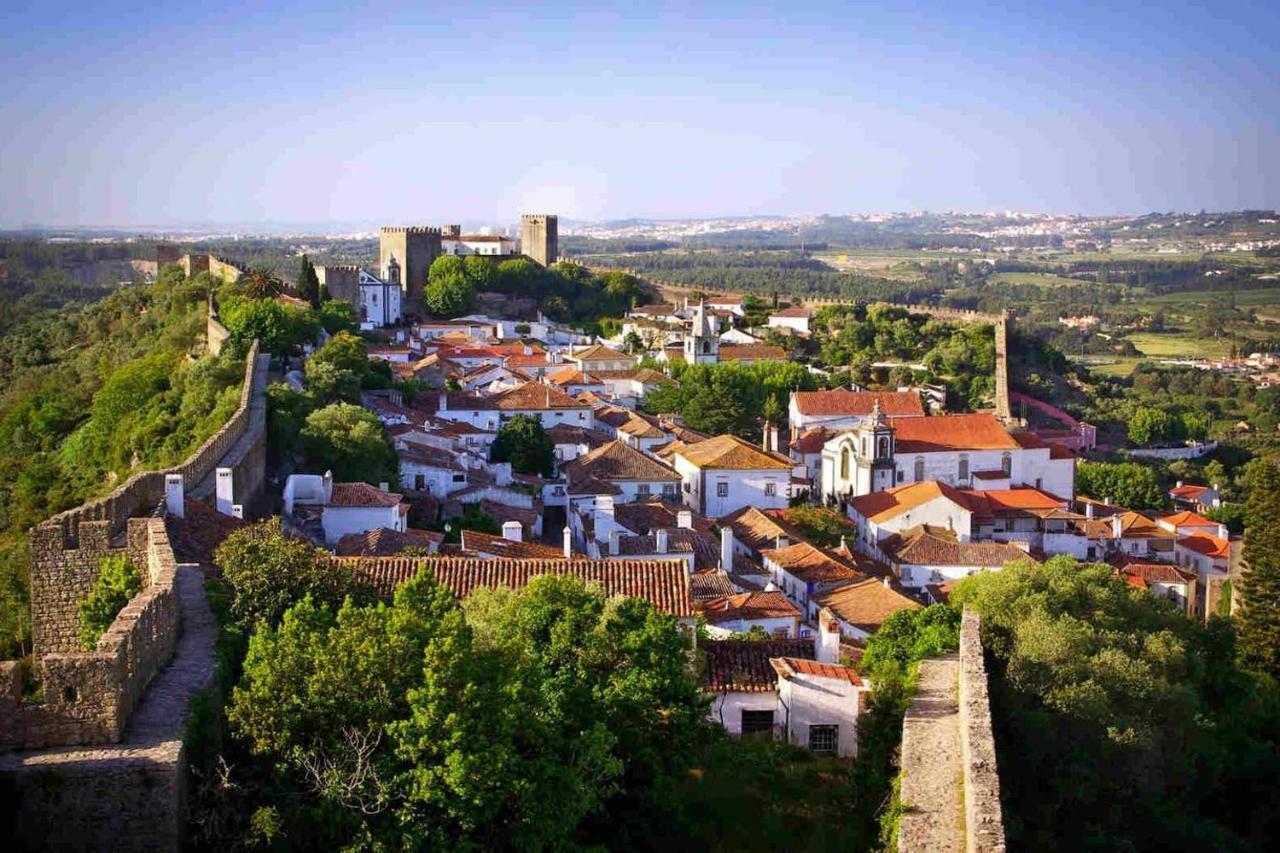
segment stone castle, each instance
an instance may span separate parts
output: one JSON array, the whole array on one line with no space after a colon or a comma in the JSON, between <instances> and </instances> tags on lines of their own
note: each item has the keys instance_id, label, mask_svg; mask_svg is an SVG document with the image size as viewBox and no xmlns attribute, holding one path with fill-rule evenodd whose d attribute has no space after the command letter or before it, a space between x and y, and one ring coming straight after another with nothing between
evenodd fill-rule
<instances>
[{"instance_id":1,"label":"stone castle","mask_svg":"<svg viewBox=\"0 0 1280 853\"><path fill-rule=\"evenodd\" d=\"M547 266L558 260L558 216L551 214L526 214L521 216L521 249L524 254L542 266Z\"/></svg>"}]
</instances>

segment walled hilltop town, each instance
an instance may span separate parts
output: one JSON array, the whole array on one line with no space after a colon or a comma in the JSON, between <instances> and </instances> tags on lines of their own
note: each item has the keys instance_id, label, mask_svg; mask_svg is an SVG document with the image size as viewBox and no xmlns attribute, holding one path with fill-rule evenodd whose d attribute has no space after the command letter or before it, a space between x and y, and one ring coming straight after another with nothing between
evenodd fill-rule
<instances>
[{"instance_id":1,"label":"walled hilltop town","mask_svg":"<svg viewBox=\"0 0 1280 853\"><path fill-rule=\"evenodd\" d=\"M478 292L473 311L444 316L430 310L444 276L519 261L545 272L562 261L556 215L523 215L518 235L467 234L457 225L381 228L376 265L315 265L315 283L330 302L344 303L349 330L320 329L291 351L271 352L261 336L245 347L238 405L220 428L179 465L137 473L106 494L29 529L32 675L17 660L0 664L0 778L14 801L8 832L17 846L53 849L177 849L190 834L193 699L219 694L219 603L207 594L222 542L267 522L317 550L322 567L361 582L386 602L425 568L460 601L485 588L525 589L537 576L569 576L644 602L693 637L709 719L735 737L770 737L816 753L855 761L877 686L858 661L884 622L941 602L968 576L1065 555L1107 567L1127 585L1166 599L1188 620L1203 622L1233 605L1230 581L1239 573L1241 537L1205 515L1221 504L1218 484L1179 483L1169 496L1176 510L1153 514L1077 488L1077 462L1098 443L1097 430L1051 404L1010 390L1012 316L908 304L902 310L960 327L990 327L995 354L990 406L966 411L935 385L870 391L850 380L788 393L784 409L759 412L758 437L695 430L678 411L652 411L682 369L729 364L745 368L788 361L777 335L809 337L819 303L796 300L753 324L745 297L715 292L635 298L612 334L586 332L518 292ZM980 619L965 611L957 651L925 660L901 732L901 850L1003 850L1004 825ZM386 457L340 456L343 468L310 468L285 450L270 397L335 387L333 354L345 346L361 354L353 370L384 377L337 392L385 437ZM141 584L89 648L82 642L82 606L117 557L137 568ZM234 284L252 272L230 260L161 244L155 265ZM245 343L233 311L210 297L203 346L213 355ZM258 298L291 309L308 304L301 283Z\"/></svg>"}]
</instances>

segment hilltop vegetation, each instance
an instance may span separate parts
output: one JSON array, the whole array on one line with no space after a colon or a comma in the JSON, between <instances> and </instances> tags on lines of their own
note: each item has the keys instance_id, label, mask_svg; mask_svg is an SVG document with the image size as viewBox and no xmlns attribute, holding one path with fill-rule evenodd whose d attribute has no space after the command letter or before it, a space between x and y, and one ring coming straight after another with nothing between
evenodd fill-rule
<instances>
[{"instance_id":1,"label":"hilltop vegetation","mask_svg":"<svg viewBox=\"0 0 1280 853\"><path fill-rule=\"evenodd\" d=\"M0 342L0 597L0 635L7 655L21 654L29 641L28 608L26 597L26 529L51 515L109 490L135 470L176 464L222 425L238 404L244 361L233 353L221 358L199 357L208 291L219 283L205 275L188 280L175 268L165 270L154 284L122 286L92 305L68 303L60 315L38 306L44 294L40 280L27 282L32 306Z\"/></svg>"}]
</instances>

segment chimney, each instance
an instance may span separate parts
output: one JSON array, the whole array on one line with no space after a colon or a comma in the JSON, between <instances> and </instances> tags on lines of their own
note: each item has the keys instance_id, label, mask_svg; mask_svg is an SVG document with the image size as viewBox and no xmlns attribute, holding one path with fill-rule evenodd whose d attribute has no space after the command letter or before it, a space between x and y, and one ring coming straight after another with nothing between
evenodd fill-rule
<instances>
[{"instance_id":1,"label":"chimney","mask_svg":"<svg viewBox=\"0 0 1280 853\"><path fill-rule=\"evenodd\" d=\"M615 519L614 500L612 496L597 496L595 500L594 518L595 524L595 533L594 537L597 542L607 541L610 533L617 525Z\"/></svg>"},{"instance_id":2,"label":"chimney","mask_svg":"<svg viewBox=\"0 0 1280 853\"><path fill-rule=\"evenodd\" d=\"M661 554L667 553L668 547L668 530L660 528L654 531L655 539L655 549L656 553Z\"/></svg>"},{"instance_id":3,"label":"chimney","mask_svg":"<svg viewBox=\"0 0 1280 853\"><path fill-rule=\"evenodd\" d=\"M522 542L522 524L518 521L512 520L502 523L502 537L506 540L514 542Z\"/></svg>"},{"instance_id":4,"label":"chimney","mask_svg":"<svg viewBox=\"0 0 1280 853\"><path fill-rule=\"evenodd\" d=\"M389 483L386 481L381 481L379 484L379 490L383 492L389 492Z\"/></svg>"},{"instance_id":5,"label":"chimney","mask_svg":"<svg viewBox=\"0 0 1280 853\"><path fill-rule=\"evenodd\" d=\"M735 540L734 533L731 527L727 525L721 526L720 537L720 568L727 572L732 569L735 546Z\"/></svg>"},{"instance_id":6,"label":"chimney","mask_svg":"<svg viewBox=\"0 0 1280 853\"><path fill-rule=\"evenodd\" d=\"M683 529L692 529L692 512L689 510L680 510L677 514L677 527Z\"/></svg>"},{"instance_id":7,"label":"chimney","mask_svg":"<svg viewBox=\"0 0 1280 853\"><path fill-rule=\"evenodd\" d=\"M1119 540L1122 536L1123 527L1120 514L1117 513L1111 517L1112 537Z\"/></svg>"},{"instance_id":8,"label":"chimney","mask_svg":"<svg viewBox=\"0 0 1280 853\"><path fill-rule=\"evenodd\" d=\"M447 396L447 392L441 390L439 397L438 411L441 412L448 411Z\"/></svg>"},{"instance_id":9,"label":"chimney","mask_svg":"<svg viewBox=\"0 0 1280 853\"><path fill-rule=\"evenodd\" d=\"M776 549L780 550L789 547L790 544L789 539L786 535L780 535L776 537L775 544Z\"/></svg>"},{"instance_id":10,"label":"chimney","mask_svg":"<svg viewBox=\"0 0 1280 853\"><path fill-rule=\"evenodd\" d=\"M839 624L834 615L829 609L824 607L819 613L817 621L818 625L818 634L815 646L815 655L819 662L838 665L840 652L840 637Z\"/></svg>"},{"instance_id":11,"label":"chimney","mask_svg":"<svg viewBox=\"0 0 1280 853\"><path fill-rule=\"evenodd\" d=\"M532 355L532 347L527 343L525 343L522 348L522 355L527 356Z\"/></svg>"},{"instance_id":12,"label":"chimney","mask_svg":"<svg viewBox=\"0 0 1280 853\"><path fill-rule=\"evenodd\" d=\"M244 519L244 509L242 504L232 504L232 516L238 519Z\"/></svg>"},{"instance_id":13,"label":"chimney","mask_svg":"<svg viewBox=\"0 0 1280 853\"><path fill-rule=\"evenodd\" d=\"M767 452L771 450L770 441L770 430L772 426L770 421L766 420L762 429L762 442L761 446L763 450Z\"/></svg>"},{"instance_id":14,"label":"chimney","mask_svg":"<svg viewBox=\"0 0 1280 853\"><path fill-rule=\"evenodd\" d=\"M226 467L220 467L216 469L215 489L215 505L218 512L224 515L232 515L234 485L233 478L233 469Z\"/></svg>"},{"instance_id":15,"label":"chimney","mask_svg":"<svg viewBox=\"0 0 1280 853\"><path fill-rule=\"evenodd\" d=\"M887 588L892 588L891 578L887 576L882 579L883 585Z\"/></svg>"},{"instance_id":16,"label":"chimney","mask_svg":"<svg viewBox=\"0 0 1280 853\"><path fill-rule=\"evenodd\" d=\"M1092 520L1094 516L1094 505L1091 501L1085 504L1085 518L1088 520Z\"/></svg>"},{"instance_id":17,"label":"chimney","mask_svg":"<svg viewBox=\"0 0 1280 853\"><path fill-rule=\"evenodd\" d=\"M1229 531L1226 525L1219 523L1217 536L1225 541L1229 541L1230 537Z\"/></svg>"},{"instance_id":18,"label":"chimney","mask_svg":"<svg viewBox=\"0 0 1280 853\"><path fill-rule=\"evenodd\" d=\"M168 474L165 478L165 496L166 514L178 518L184 517L184 485L182 476L178 474Z\"/></svg>"},{"instance_id":19,"label":"chimney","mask_svg":"<svg viewBox=\"0 0 1280 853\"><path fill-rule=\"evenodd\" d=\"M567 525L563 529L563 551L565 560L572 559L572 534L571 530Z\"/></svg>"},{"instance_id":20,"label":"chimney","mask_svg":"<svg viewBox=\"0 0 1280 853\"><path fill-rule=\"evenodd\" d=\"M846 536L843 533L840 537L840 541L838 550L849 553L853 553L850 547Z\"/></svg>"},{"instance_id":21,"label":"chimney","mask_svg":"<svg viewBox=\"0 0 1280 853\"><path fill-rule=\"evenodd\" d=\"M619 527L615 527L609 531L608 541L609 543L609 554L615 556L620 555L620 542L623 530Z\"/></svg>"},{"instance_id":22,"label":"chimney","mask_svg":"<svg viewBox=\"0 0 1280 853\"><path fill-rule=\"evenodd\" d=\"M1180 479L1176 481L1175 489L1176 488L1182 488L1184 484L1183 480Z\"/></svg>"},{"instance_id":23,"label":"chimney","mask_svg":"<svg viewBox=\"0 0 1280 853\"><path fill-rule=\"evenodd\" d=\"M322 478L322 488L324 505L328 505L332 497L333 481L333 476L331 470L327 470Z\"/></svg>"}]
</instances>

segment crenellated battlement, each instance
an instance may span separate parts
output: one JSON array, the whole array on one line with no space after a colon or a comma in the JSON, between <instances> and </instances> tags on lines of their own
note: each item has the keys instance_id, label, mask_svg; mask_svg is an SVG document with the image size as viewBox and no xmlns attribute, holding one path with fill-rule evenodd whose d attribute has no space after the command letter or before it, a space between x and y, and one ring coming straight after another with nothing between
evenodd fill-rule
<instances>
[{"instance_id":1,"label":"crenellated battlement","mask_svg":"<svg viewBox=\"0 0 1280 853\"><path fill-rule=\"evenodd\" d=\"M412 234L435 235L441 235L443 230L439 227L433 226L382 226L379 233L388 234Z\"/></svg>"}]
</instances>

